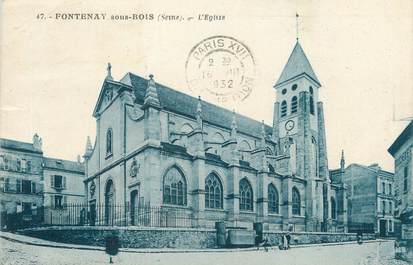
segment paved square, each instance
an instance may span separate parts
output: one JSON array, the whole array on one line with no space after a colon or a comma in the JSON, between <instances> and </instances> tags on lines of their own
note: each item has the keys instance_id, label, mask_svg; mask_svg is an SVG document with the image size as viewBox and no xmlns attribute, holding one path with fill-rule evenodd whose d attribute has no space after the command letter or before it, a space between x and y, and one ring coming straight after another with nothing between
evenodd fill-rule
<instances>
[{"instance_id":1,"label":"paved square","mask_svg":"<svg viewBox=\"0 0 413 265\"><path fill-rule=\"evenodd\" d=\"M124 264L143 265L147 264L168 265L174 264L185 265L227 265L231 264L242 265L250 265L254 264L265 265L273 265L277 264L290 265L309 265L313 264L320 265L350 265L354 264L359 265L390 265L394 264L407 265L407 263L393 259L394 255L393 244L392 240L384 242L366 243L362 245L353 244L316 247L297 248L286 251L273 250L268 252L262 251L249 251L213 253L209 252L205 253L133 253L123 252L114 258L115 264ZM0 239L1 251L1 257L0 264L27 265L91 264L107 264L109 260L108 256L102 251L84 250L35 246L12 242L2 238Z\"/></svg>"}]
</instances>

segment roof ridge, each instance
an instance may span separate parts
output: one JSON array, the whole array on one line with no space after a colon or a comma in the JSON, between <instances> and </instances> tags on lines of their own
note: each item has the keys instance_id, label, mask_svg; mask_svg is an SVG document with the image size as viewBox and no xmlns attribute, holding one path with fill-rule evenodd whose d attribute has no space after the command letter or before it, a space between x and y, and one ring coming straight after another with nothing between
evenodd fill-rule
<instances>
[{"instance_id":1,"label":"roof ridge","mask_svg":"<svg viewBox=\"0 0 413 265\"><path fill-rule=\"evenodd\" d=\"M193 102L197 102L198 100L199 99L191 95L185 93L158 82L159 81L155 81L158 87L162 89L169 90L180 95L184 97L190 98ZM230 110L205 100L202 100L203 104L205 104L209 106L225 112L232 115L232 110ZM261 121L259 121L245 115L236 112L237 118L240 118L248 120L251 122L257 123L257 125L261 126ZM125 76L128 74L141 79L145 81L148 81L148 79L141 76L137 74L130 72L128 72ZM272 129L272 126L266 124L264 125L268 128L266 129ZM195 117L195 112L190 114L190 115ZM230 128L229 126L225 126L224 124L221 124L221 126ZM162 99L161 101L161 107L162 105Z\"/></svg>"},{"instance_id":2,"label":"roof ridge","mask_svg":"<svg viewBox=\"0 0 413 265\"><path fill-rule=\"evenodd\" d=\"M20 143L33 145L33 143L31 142L27 142L13 139L7 138L2 138L1 136L0 140L9 141L16 142Z\"/></svg>"},{"instance_id":3,"label":"roof ridge","mask_svg":"<svg viewBox=\"0 0 413 265\"><path fill-rule=\"evenodd\" d=\"M72 160L63 159L59 158L44 156L42 157L47 160L47 159L50 160L54 160L64 162L70 162L74 163L79 164L79 162Z\"/></svg>"}]
</instances>

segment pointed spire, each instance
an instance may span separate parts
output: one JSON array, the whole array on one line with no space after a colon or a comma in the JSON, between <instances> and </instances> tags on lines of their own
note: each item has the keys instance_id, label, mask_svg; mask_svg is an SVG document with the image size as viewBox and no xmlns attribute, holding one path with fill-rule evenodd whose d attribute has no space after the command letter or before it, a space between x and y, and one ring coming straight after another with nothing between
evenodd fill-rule
<instances>
[{"instance_id":1,"label":"pointed spire","mask_svg":"<svg viewBox=\"0 0 413 265\"><path fill-rule=\"evenodd\" d=\"M314 72L311 65L306 56L299 42L297 41L293 50L277 82L274 87L276 88L288 81L296 77L303 75L307 76L317 84L321 86L320 82Z\"/></svg>"},{"instance_id":2,"label":"pointed spire","mask_svg":"<svg viewBox=\"0 0 413 265\"><path fill-rule=\"evenodd\" d=\"M90 136L87 136L86 150L91 150L92 148L92 146Z\"/></svg>"},{"instance_id":3,"label":"pointed spire","mask_svg":"<svg viewBox=\"0 0 413 265\"><path fill-rule=\"evenodd\" d=\"M105 79L108 80L113 80L113 78L111 74L111 69L112 67L110 61L107 66L107 75Z\"/></svg>"},{"instance_id":4,"label":"pointed spire","mask_svg":"<svg viewBox=\"0 0 413 265\"><path fill-rule=\"evenodd\" d=\"M145 95L143 107L152 106L156 108L158 108L160 107L160 103L158 97L156 86L156 84L153 78L154 77L151 73L149 76L148 84Z\"/></svg>"},{"instance_id":5,"label":"pointed spire","mask_svg":"<svg viewBox=\"0 0 413 265\"><path fill-rule=\"evenodd\" d=\"M91 155L93 151L93 148L91 142L90 136L87 136L87 139L86 144L84 157L87 158L89 158Z\"/></svg>"},{"instance_id":6,"label":"pointed spire","mask_svg":"<svg viewBox=\"0 0 413 265\"><path fill-rule=\"evenodd\" d=\"M198 129L201 129L202 131L202 105L201 98L202 97L198 96L198 100L197 109L196 117Z\"/></svg>"},{"instance_id":7,"label":"pointed spire","mask_svg":"<svg viewBox=\"0 0 413 265\"><path fill-rule=\"evenodd\" d=\"M232 139L236 139L237 135L237 126L236 117L235 110L233 110L233 114L231 126L231 137Z\"/></svg>"},{"instance_id":8,"label":"pointed spire","mask_svg":"<svg viewBox=\"0 0 413 265\"><path fill-rule=\"evenodd\" d=\"M264 120L262 120L261 125L261 147L264 148L265 146L265 140L266 136L265 127Z\"/></svg>"},{"instance_id":9,"label":"pointed spire","mask_svg":"<svg viewBox=\"0 0 413 265\"><path fill-rule=\"evenodd\" d=\"M342 150L341 155L340 165L340 169L343 173L345 166L345 161L344 154L344 150Z\"/></svg>"}]
</instances>

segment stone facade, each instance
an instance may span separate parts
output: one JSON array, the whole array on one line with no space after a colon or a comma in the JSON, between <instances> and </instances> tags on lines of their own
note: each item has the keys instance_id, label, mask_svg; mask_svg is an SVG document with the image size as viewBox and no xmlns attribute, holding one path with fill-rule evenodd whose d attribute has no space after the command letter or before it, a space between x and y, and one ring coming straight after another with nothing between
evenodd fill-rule
<instances>
[{"instance_id":1,"label":"stone facade","mask_svg":"<svg viewBox=\"0 0 413 265\"><path fill-rule=\"evenodd\" d=\"M84 168L83 163L52 158L45 157L43 160L44 192L44 206L55 207L60 207L66 204L75 204L84 202L84 186L83 181L85 176L84 173Z\"/></svg>"},{"instance_id":2,"label":"stone facade","mask_svg":"<svg viewBox=\"0 0 413 265\"><path fill-rule=\"evenodd\" d=\"M50 194L55 193L63 193L70 199L62 199L60 202L62 207L66 203L75 202L70 198L76 198L76 202L84 202L84 188L83 182L84 178L84 169L82 163L44 157L42 149L42 139L35 133L32 143L18 141L0 138L0 193L1 195L0 208L2 219L2 224L5 224L6 216L16 214L22 214L24 220L30 222L37 220L42 221L42 213L39 209L44 206L55 206L50 201ZM53 191L49 184L50 177L56 175L62 176L61 187L60 191Z\"/></svg>"},{"instance_id":3,"label":"stone facade","mask_svg":"<svg viewBox=\"0 0 413 265\"><path fill-rule=\"evenodd\" d=\"M43 153L41 147L41 139L36 134L33 138L33 143L26 143L0 138L0 192L1 196L0 205L0 210L2 214L2 221L5 214L22 213L27 220L33 217L31 215L37 215L37 209L43 205L43 174L42 163Z\"/></svg>"},{"instance_id":4,"label":"stone facade","mask_svg":"<svg viewBox=\"0 0 413 265\"><path fill-rule=\"evenodd\" d=\"M85 154L87 179L85 180L86 200L92 210L96 204L110 205L115 204L139 205L146 204L153 206L177 208L187 210L195 221L195 226L212 227L217 220L225 220L227 225L252 227L253 222L263 222L265 229L274 230L317 231L346 231L346 204L345 187L340 183L331 183L329 176L323 108L318 99L320 84L298 41L276 85L277 97L275 101L273 127L179 92L155 82L152 75L148 80L128 72L120 81L114 81L109 71L108 76L104 81L93 115L96 120L97 128L94 146L88 140Z\"/></svg>"},{"instance_id":5,"label":"stone facade","mask_svg":"<svg viewBox=\"0 0 413 265\"><path fill-rule=\"evenodd\" d=\"M413 157L413 120L408 125L389 148L388 151L395 159L395 195L396 199L395 212L396 217L401 220L402 227L401 236L401 240L403 243L407 243L408 248L407 257L413 263Z\"/></svg>"},{"instance_id":6,"label":"stone facade","mask_svg":"<svg viewBox=\"0 0 413 265\"><path fill-rule=\"evenodd\" d=\"M346 168L344 168L344 162L342 157L342 168L331 171L333 181L339 180L345 183L347 187L348 211L348 218L349 226L365 225L373 227L375 232L383 236L393 236L395 233L396 221L394 217L394 207L395 203L394 196L394 174L383 170L376 164L365 166L357 164L351 164Z\"/></svg>"}]
</instances>

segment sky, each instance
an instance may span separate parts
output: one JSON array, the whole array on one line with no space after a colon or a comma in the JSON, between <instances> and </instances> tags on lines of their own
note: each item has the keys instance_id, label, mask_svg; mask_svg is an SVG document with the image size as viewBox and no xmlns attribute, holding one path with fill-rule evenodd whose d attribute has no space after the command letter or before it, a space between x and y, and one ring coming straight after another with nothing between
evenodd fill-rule
<instances>
[{"instance_id":1,"label":"sky","mask_svg":"<svg viewBox=\"0 0 413 265\"><path fill-rule=\"evenodd\" d=\"M119 80L129 71L146 77L152 73L158 82L194 96L199 96L186 83L185 63L191 49L202 40L211 36L224 35L237 39L250 48L255 60L255 80L251 94L241 102L230 102L220 105L271 125L276 92L273 88L294 46L296 39L296 13L300 14L298 30L300 42L321 84L319 100L324 102L329 168L338 168L341 150L344 149L347 164L354 163L368 165L379 162L383 169L393 171L393 160L386 150L404 128L413 114L413 2L409 0L326 1L322 0L306 1L196 1L144 1L100 1L98 5L92 1L2 1L1 12L0 137L30 142L35 132L43 138L43 151L48 156L74 160L78 154L83 154L87 136L96 137L96 122L92 115L106 72L106 64L111 62L113 79ZM197 16L201 14L225 15L225 21L157 21L157 15ZM55 14L106 13L106 20L55 20ZM110 15L155 14L155 21L118 21L110 19ZM44 14L48 19L39 19L39 14ZM205 97L214 104L214 98Z\"/></svg>"}]
</instances>

